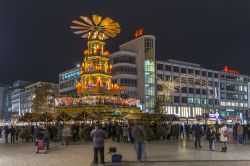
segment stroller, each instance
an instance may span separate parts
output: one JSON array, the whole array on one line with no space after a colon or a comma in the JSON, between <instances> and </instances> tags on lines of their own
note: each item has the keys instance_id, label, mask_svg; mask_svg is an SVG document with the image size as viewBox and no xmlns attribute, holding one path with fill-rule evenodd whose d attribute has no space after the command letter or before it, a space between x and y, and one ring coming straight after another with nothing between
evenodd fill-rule
<instances>
[{"instance_id":1,"label":"stroller","mask_svg":"<svg viewBox=\"0 0 250 166\"><path fill-rule=\"evenodd\" d=\"M35 146L36 152L37 153L39 153L41 151L45 152L43 153L47 152L47 151L49 147L49 140L48 135L45 130L44 132L43 130L43 136L41 140L41 137L37 139Z\"/></svg>"},{"instance_id":2,"label":"stroller","mask_svg":"<svg viewBox=\"0 0 250 166\"><path fill-rule=\"evenodd\" d=\"M49 148L49 140L47 139L38 139L36 142L35 146L36 152L36 153L43 152L43 153L47 152L47 151Z\"/></svg>"}]
</instances>

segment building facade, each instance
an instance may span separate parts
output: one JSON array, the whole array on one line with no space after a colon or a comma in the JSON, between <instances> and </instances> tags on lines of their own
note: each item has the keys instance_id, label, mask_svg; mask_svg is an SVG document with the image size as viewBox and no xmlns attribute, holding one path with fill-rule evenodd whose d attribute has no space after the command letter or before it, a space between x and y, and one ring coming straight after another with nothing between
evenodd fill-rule
<instances>
[{"instance_id":1,"label":"building facade","mask_svg":"<svg viewBox=\"0 0 250 166\"><path fill-rule=\"evenodd\" d=\"M197 64L175 60L155 61L155 36L144 35L120 45L119 50L109 55L110 61L112 65L112 74L113 78L112 82L126 87L126 94L131 97L139 98L143 106L143 110L146 112L153 112L157 100L159 101L164 113L173 114L183 118L191 118L195 119L198 116L205 116L216 115L217 119L235 120L248 121L250 116L250 93L249 91L250 85L248 76L239 74L233 70L226 68L223 71L207 69ZM60 95L76 94L75 83L80 80L80 68L75 68L59 74L59 89Z\"/></svg>"},{"instance_id":2,"label":"building facade","mask_svg":"<svg viewBox=\"0 0 250 166\"><path fill-rule=\"evenodd\" d=\"M250 119L248 119L249 99L249 85L249 78L248 76L239 74L239 72L235 72L235 70L230 71L228 70L226 71L224 70L220 72L220 88L221 94L220 101L221 111L221 115L230 121L239 121L246 122Z\"/></svg>"},{"instance_id":3,"label":"building facade","mask_svg":"<svg viewBox=\"0 0 250 166\"><path fill-rule=\"evenodd\" d=\"M18 80L19 81L15 81L12 85L11 98L11 109L12 115L16 115L19 116L21 115L20 102L20 93L24 91L24 88L30 84L32 83L26 81Z\"/></svg>"},{"instance_id":4,"label":"building facade","mask_svg":"<svg viewBox=\"0 0 250 166\"><path fill-rule=\"evenodd\" d=\"M201 115L205 113L214 113L219 112L220 104L220 94L219 90L220 88L219 77L219 73L220 72L203 68L198 64L191 63L180 61L170 59L166 61L156 61L157 80L157 98L163 107L163 112L169 114L175 114L180 117L187 118L193 118Z\"/></svg>"},{"instance_id":5,"label":"building facade","mask_svg":"<svg viewBox=\"0 0 250 166\"><path fill-rule=\"evenodd\" d=\"M81 77L80 72L81 68L79 67L77 67L72 69L59 74L59 94L61 95L65 95L76 94L76 91L75 84L80 81Z\"/></svg>"},{"instance_id":6,"label":"building facade","mask_svg":"<svg viewBox=\"0 0 250 166\"><path fill-rule=\"evenodd\" d=\"M155 95L156 97L155 90L156 85L155 74L155 37L150 35L144 35L121 45L120 46L120 51L110 54L111 62L113 65L113 82L117 82L122 85L126 87L128 95L132 97L138 97L143 105L143 109L146 112L153 112L153 108L155 103Z\"/></svg>"},{"instance_id":7,"label":"building facade","mask_svg":"<svg viewBox=\"0 0 250 166\"><path fill-rule=\"evenodd\" d=\"M38 82L25 87L25 90L20 93L20 109L21 115L22 115L28 112L31 113L31 112L46 111L51 111L48 109L53 108L54 104L54 97L58 95L58 84L51 83L45 82Z\"/></svg>"},{"instance_id":8,"label":"building facade","mask_svg":"<svg viewBox=\"0 0 250 166\"><path fill-rule=\"evenodd\" d=\"M138 77L137 72L137 67L136 56L137 58L138 54L132 52L124 51L118 51L109 55L112 65L113 65L112 70L113 81L112 79L113 84L117 83L122 86L125 86L126 88L126 94L131 97L138 97L137 86Z\"/></svg>"},{"instance_id":9,"label":"building facade","mask_svg":"<svg viewBox=\"0 0 250 166\"><path fill-rule=\"evenodd\" d=\"M5 121L3 122L9 121L11 112L11 86L7 85L0 85L0 119L1 119L0 121Z\"/></svg>"}]
</instances>

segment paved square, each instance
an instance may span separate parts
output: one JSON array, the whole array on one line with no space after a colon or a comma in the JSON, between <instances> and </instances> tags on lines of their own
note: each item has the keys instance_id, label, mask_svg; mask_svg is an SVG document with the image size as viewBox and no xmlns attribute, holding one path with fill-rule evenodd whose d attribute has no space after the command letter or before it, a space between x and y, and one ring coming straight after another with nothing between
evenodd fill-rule
<instances>
[{"instance_id":1,"label":"paved square","mask_svg":"<svg viewBox=\"0 0 250 166\"><path fill-rule=\"evenodd\" d=\"M146 147L148 156L148 161L144 163L137 163L135 155L134 148L132 144L119 143L107 140L105 144L105 159L108 163L105 165L115 165L109 163L111 158L107 151L110 146L117 146L117 151L123 155L123 163L117 165L130 166L138 165L153 166L163 166L167 165L172 166L197 165L216 165L227 166L250 165L250 144L241 145L233 144L229 144L227 153L220 152L220 148L218 146L217 151L209 151L206 140L202 142L203 148L199 150L193 148L193 140L165 141L156 141L147 143ZM52 166L90 166L93 155L92 146L91 142L74 145L64 146L59 143L51 143L51 150L46 154L35 154L33 143L24 143L20 142L13 144L8 144L3 143L3 139L0 140L0 166L45 166L43 165Z\"/></svg>"}]
</instances>

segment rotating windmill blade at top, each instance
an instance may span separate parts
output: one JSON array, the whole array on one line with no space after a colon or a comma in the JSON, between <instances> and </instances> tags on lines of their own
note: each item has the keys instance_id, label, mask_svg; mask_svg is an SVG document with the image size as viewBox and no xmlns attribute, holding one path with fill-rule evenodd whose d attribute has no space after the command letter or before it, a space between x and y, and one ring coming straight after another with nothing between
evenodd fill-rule
<instances>
[{"instance_id":1,"label":"rotating windmill blade at top","mask_svg":"<svg viewBox=\"0 0 250 166\"><path fill-rule=\"evenodd\" d=\"M93 15L92 18L92 20L85 16L80 16L81 21L76 20L72 21L73 25L70 28L76 31L73 32L78 35L81 35L82 38L96 39L97 38L104 40L110 37L114 38L116 35L120 33L121 29L119 23L116 22L111 19L112 18L107 17L103 19L102 17L97 15Z\"/></svg>"}]
</instances>

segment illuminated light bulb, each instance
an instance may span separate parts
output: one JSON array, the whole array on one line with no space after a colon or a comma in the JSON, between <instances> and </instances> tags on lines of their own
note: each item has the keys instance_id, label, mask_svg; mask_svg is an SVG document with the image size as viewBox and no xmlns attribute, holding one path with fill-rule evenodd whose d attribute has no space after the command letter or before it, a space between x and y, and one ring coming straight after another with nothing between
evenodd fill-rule
<instances>
[{"instance_id":1,"label":"illuminated light bulb","mask_svg":"<svg viewBox=\"0 0 250 166\"><path fill-rule=\"evenodd\" d=\"M89 54L89 50L85 50L84 52L84 56L88 56Z\"/></svg>"},{"instance_id":2,"label":"illuminated light bulb","mask_svg":"<svg viewBox=\"0 0 250 166\"><path fill-rule=\"evenodd\" d=\"M110 73L112 73L112 65L110 65Z\"/></svg>"}]
</instances>

